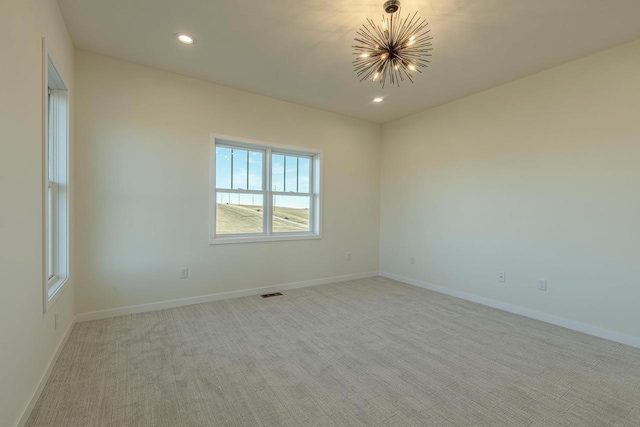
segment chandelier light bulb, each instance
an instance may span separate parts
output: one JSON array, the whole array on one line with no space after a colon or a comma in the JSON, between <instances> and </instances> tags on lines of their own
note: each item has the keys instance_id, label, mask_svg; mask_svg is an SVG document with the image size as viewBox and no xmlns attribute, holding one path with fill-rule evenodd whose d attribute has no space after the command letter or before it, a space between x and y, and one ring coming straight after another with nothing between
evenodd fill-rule
<instances>
[{"instance_id":1,"label":"chandelier light bulb","mask_svg":"<svg viewBox=\"0 0 640 427\"><path fill-rule=\"evenodd\" d=\"M380 25L376 25L374 21L370 19L357 31L356 43L353 47L356 58L353 62L354 70L362 82L368 79L375 81L379 79L383 87L388 83L399 86L401 81L407 79L413 83L413 72L421 72L420 68L427 68L430 62L432 47L430 30L426 21L418 16L416 12L402 17L400 13L400 0L387 0L383 6L386 13L383 17Z\"/></svg>"}]
</instances>

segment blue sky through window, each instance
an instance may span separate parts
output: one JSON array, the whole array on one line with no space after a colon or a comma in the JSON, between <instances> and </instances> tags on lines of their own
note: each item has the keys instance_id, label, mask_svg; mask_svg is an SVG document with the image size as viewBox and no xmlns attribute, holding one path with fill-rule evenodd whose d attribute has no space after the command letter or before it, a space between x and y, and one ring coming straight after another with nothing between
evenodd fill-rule
<instances>
[{"instance_id":1,"label":"blue sky through window","mask_svg":"<svg viewBox=\"0 0 640 427\"><path fill-rule=\"evenodd\" d=\"M287 192L309 193L310 173L310 159L306 157L287 156L278 154L272 154L272 191Z\"/></svg>"},{"instance_id":2,"label":"blue sky through window","mask_svg":"<svg viewBox=\"0 0 640 427\"><path fill-rule=\"evenodd\" d=\"M222 189L262 190L263 160L263 153L258 151L245 150L241 149L234 149L223 147L216 147L216 187Z\"/></svg>"}]
</instances>

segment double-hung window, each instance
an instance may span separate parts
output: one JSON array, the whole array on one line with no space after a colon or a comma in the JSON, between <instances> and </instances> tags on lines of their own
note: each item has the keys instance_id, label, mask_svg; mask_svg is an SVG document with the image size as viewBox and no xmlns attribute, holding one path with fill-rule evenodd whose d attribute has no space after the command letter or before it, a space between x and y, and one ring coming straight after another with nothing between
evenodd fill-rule
<instances>
[{"instance_id":1,"label":"double-hung window","mask_svg":"<svg viewBox=\"0 0 640 427\"><path fill-rule=\"evenodd\" d=\"M69 151L69 133L68 92L64 83L51 59L45 55L47 63L46 96L44 150L44 180L43 184L44 224L44 312L48 309L60 293L68 279L69 267L68 179Z\"/></svg>"},{"instance_id":2,"label":"double-hung window","mask_svg":"<svg viewBox=\"0 0 640 427\"><path fill-rule=\"evenodd\" d=\"M320 154L317 150L269 145L253 141L240 140L236 138L214 136L212 140L211 179L211 233L210 240L211 244L224 243L253 242L268 240L286 240L320 238Z\"/></svg>"}]
</instances>

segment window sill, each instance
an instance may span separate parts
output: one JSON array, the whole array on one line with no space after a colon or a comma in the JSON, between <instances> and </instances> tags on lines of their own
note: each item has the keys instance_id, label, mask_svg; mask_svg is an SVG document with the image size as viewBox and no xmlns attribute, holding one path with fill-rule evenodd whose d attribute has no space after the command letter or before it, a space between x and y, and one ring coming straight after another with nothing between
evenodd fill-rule
<instances>
[{"instance_id":1,"label":"window sill","mask_svg":"<svg viewBox=\"0 0 640 427\"><path fill-rule=\"evenodd\" d=\"M263 236L253 236L241 237L237 236L229 237L215 237L210 240L209 244L212 245L226 244L249 243L284 241L307 240L316 240L321 239L321 235L313 233L307 234L298 234Z\"/></svg>"},{"instance_id":2,"label":"window sill","mask_svg":"<svg viewBox=\"0 0 640 427\"><path fill-rule=\"evenodd\" d=\"M63 278L59 278L49 287L47 291L46 310L47 312L52 307L67 287L68 277Z\"/></svg>"}]
</instances>

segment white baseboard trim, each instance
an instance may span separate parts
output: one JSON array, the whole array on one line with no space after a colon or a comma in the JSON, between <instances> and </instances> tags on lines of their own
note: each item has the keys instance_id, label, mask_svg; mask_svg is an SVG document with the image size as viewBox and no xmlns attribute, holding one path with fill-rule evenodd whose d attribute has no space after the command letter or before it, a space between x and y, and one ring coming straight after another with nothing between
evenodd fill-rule
<instances>
[{"instance_id":1,"label":"white baseboard trim","mask_svg":"<svg viewBox=\"0 0 640 427\"><path fill-rule=\"evenodd\" d=\"M23 427L28 420L48 380L61 352L69 338L76 322L76 318L73 318L63 337L59 343L54 353L50 359L45 371L42 376L37 386L21 416L16 427Z\"/></svg>"},{"instance_id":2,"label":"white baseboard trim","mask_svg":"<svg viewBox=\"0 0 640 427\"><path fill-rule=\"evenodd\" d=\"M125 315L165 309L234 298L272 293L287 290L359 279L374 277L379 275L379 271L331 277L292 283L282 284L244 290L219 293L181 299L158 302L93 312L76 315L76 322L83 322Z\"/></svg>"},{"instance_id":3,"label":"white baseboard trim","mask_svg":"<svg viewBox=\"0 0 640 427\"><path fill-rule=\"evenodd\" d=\"M501 310L548 323L619 343L635 347L640 348L640 337L623 334L576 321L510 304L468 293L432 284L418 280L391 273L381 271L380 276L451 296L477 303Z\"/></svg>"}]
</instances>

